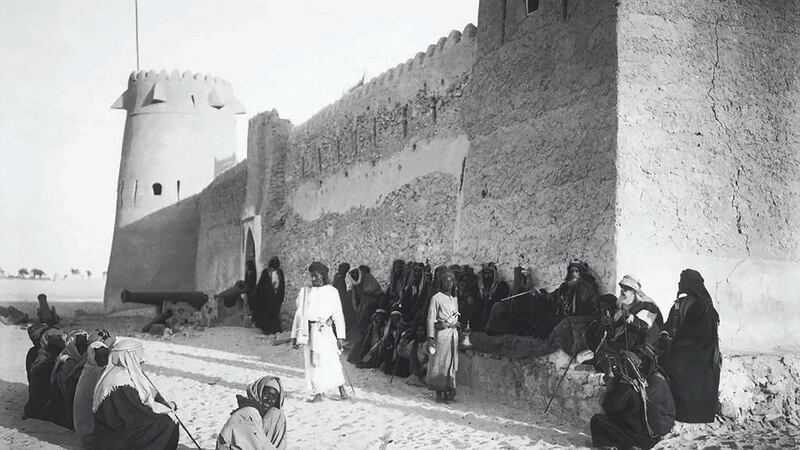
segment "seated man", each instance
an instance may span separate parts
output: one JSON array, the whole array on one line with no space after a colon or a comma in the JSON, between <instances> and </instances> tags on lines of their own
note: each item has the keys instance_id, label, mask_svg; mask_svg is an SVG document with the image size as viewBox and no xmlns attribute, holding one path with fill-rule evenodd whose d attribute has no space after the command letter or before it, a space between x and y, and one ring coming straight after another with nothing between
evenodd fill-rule
<instances>
[{"instance_id":1,"label":"seated man","mask_svg":"<svg viewBox=\"0 0 800 450\"><path fill-rule=\"evenodd\" d=\"M497 299L491 307L484 327L486 334L491 335L507 334L520 335L530 335L536 327L537 321L553 312L545 300L547 295L540 287L541 274L531 266L527 268L525 273L521 267L515 267L515 287L513 291L514 295Z\"/></svg>"},{"instance_id":2,"label":"seated man","mask_svg":"<svg viewBox=\"0 0 800 450\"><path fill-rule=\"evenodd\" d=\"M101 338L90 344L86 353L86 362L80 373L73 400L73 420L75 433L81 440L85 448L93 448L92 439L94 428L94 417L92 411L94 388L108 362L110 348Z\"/></svg>"},{"instance_id":3,"label":"seated man","mask_svg":"<svg viewBox=\"0 0 800 450\"><path fill-rule=\"evenodd\" d=\"M541 338L547 337L561 320L568 317L579 316L592 316L597 312L598 286L595 277L591 272L587 263L574 258L568 265L565 280L555 291L548 295L547 299L551 306L555 309L555 313L544 319L537 325L534 335Z\"/></svg>"},{"instance_id":4,"label":"seated man","mask_svg":"<svg viewBox=\"0 0 800 450\"><path fill-rule=\"evenodd\" d=\"M284 399L281 381L278 377L265 376L251 384L246 391L247 396L236 395L238 406L231 414L218 436L216 444L216 450L250 450L273 449L283 450L287 447L286 430L286 419L282 411Z\"/></svg>"},{"instance_id":5,"label":"seated man","mask_svg":"<svg viewBox=\"0 0 800 450\"><path fill-rule=\"evenodd\" d=\"M65 347L56 360L50 379L50 400L46 406L46 412L49 420L60 426L74 430L73 415L73 401L79 373L76 378L72 373L76 369L82 370L88 346L88 333L83 330L74 330L69 332L65 340Z\"/></svg>"},{"instance_id":6,"label":"seated man","mask_svg":"<svg viewBox=\"0 0 800 450\"><path fill-rule=\"evenodd\" d=\"M612 368L613 376L608 381L608 391L603 402L604 413L593 416L590 425L593 445L599 447L638 448L649 449L656 445L672 428L674 424L675 409L670 388L663 375L655 371L655 360L647 358L643 361L633 352L623 351L618 364L616 358L612 358Z\"/></svg>"},{"instance_id":7,"label":"seated man","mask_svg":"<svg viewBox=\"0 0 800 450\"><path fill-rule=\"evenodd\" d=\"M482 269L478 274L478 288L480 299L478 303L480 308L473 316L471 323L471 328L476 331L483 331L488 322L491 310L494 304L510 295L510 289L507 283L501 279L496 266L492 261L482 265Z\"/></svg>"},{"instance_id":8,"label":"seated man","mask_svg":"<svg viewBox=\"0 0 800 450\"><path fill-rule=\"evenodd\" d=\"M651 354L659 339L664 323L660 310L653 300L642 291L640 283L631 275L625 275L619 283L620 293L616 310L612 316L601 319L601 323L607 324L606 333L606 339L601 343L593 362L596 369L603 372L607 371L607 359L604 355L617 353L623 350L632 350L638 348L645 348Z\"/></svg>"},{"instance_id":9,"label":"seated man","mask_svg":"<svg viewBox=\"0 0 800 450\"><path fill-rule=\"evenodd\" d=\"M47 328L41 335L36 357L31 364L29 376L29 398L24 408L23 418L34 418L48 420L45 407L50 400L50 378L57 358L65 346L64 335L61 330L54 328Z\"/></svg>"}]
</instances>

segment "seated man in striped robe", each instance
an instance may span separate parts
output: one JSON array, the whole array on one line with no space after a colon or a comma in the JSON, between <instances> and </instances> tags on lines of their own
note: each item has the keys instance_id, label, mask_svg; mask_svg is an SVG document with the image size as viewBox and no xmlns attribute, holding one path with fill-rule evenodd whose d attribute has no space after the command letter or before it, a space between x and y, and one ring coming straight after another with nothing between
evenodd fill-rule
<instances>
[{"instance_id":1,"label":"seated man in striped robe","mask_svg":"<svg viewBox=\"0 0 800 450\"><path fill-rule=\"evenodd\" d=\"M653 300L642 291L641 284L632 275L625 275L619 283L620 293L618 300L617 309L613 316L600 318L606 328L604 332L605 337L600 343L597 353L591 362L599 372L608 372L607 355L617 355L622 351L633 351L653 353L664 325L663 317L658 307Z\"/></svg>"}]
</instances>

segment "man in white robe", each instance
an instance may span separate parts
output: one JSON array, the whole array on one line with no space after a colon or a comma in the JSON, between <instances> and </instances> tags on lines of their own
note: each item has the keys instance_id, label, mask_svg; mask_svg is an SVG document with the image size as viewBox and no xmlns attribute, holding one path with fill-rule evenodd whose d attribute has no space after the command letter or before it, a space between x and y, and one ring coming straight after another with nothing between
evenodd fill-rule
<instances>
[{"instance_id":1,"label":"man in white robe","mask_svg":"<svg viewBox=\"0 0 800 450\"><path fill-rule=\"evenodd\" d=\"M338 386L341 399L349 398L345 389L345 380L339 356L346 332L345 323L338 291L328 283L328 267L318 262L313 262L309 267L312 287L301 288L296 301L297 307L293 324L291 337L294 345L303 347L305 367L305 376L307 388L314 396L311 402L322 402L322 393ZM338 336L334 334L333 327L334 323Z\"/></svg>"}]
</instances>

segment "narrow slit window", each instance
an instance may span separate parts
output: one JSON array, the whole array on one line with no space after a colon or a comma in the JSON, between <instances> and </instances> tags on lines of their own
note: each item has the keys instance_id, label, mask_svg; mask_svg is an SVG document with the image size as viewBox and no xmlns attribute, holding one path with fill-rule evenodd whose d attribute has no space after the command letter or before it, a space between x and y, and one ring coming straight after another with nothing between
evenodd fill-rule
<instances>
[{"instance_id":1,"label":"narrow slit window","mask_svg":"<svg viewBox=\"0 0 800 450\"><path fill-rule=\"evenodd\" d=\"M159 183L155 183L152 185L153 193L156 196L160 196L162 193L162 185Z\"/></svg>"},{"instance_id":2,"label":"narrow slit window","mask_svg":"<svg viewBox=\"0 0 800 450\"><path fill-rule=\"evenodd\" d=\"M526 11L527 15L531 14L538 9L539 5L539 0L526 0Z\"/></svg>"},{"instance_id":3,"label":"narrow slit window","mask_svg":"<svg viewBox=\"0 0 800 450\"><path fill-rule=\"evenodd\" d=\"M124 204L124 180L120 180L120 186L118 194L119 201L119 205L121 208Z\"/></svg>"},{"instance_id":4,"label":"narrow slit window","mask_svg":"<svg viewBox=\"0 0 800 450\"><path fill-rule=\"evenodd\" d=\"M181 184L180 180L177 180L176 185L177 200L180 200L180 188Z\"/></svg>"},{"instance_id":5,"label":"narrow slit window","mask_svg":"<svg viewBox=\"0 0 800 450\"><path fill-rule=\"evenodd\" d=\"M135 183L133 193L133 206L137 205L136 204L136 200L138 192L138 180L136 180Z\"/></svg>"}]
</instances>

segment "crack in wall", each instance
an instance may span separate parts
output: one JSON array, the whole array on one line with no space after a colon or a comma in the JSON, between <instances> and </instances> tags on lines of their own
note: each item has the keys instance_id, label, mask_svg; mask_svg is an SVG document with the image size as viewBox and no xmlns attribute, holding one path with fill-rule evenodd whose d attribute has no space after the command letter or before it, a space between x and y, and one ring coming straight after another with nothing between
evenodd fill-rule
<instances>
[{"instance_id":1,"label":"crack in wall","mask_svg":"<svg viewBox=\"0 0 800 450\"><path fill-rule=\"evenodd\" d=\"M744 237L745 241L745 248L749 257L750 254L750 239L748 234L743 232L742 223L742 214L740 209L739 184L740 179L743 168L741 165L737 169L737 174L733 181L734 189L731 200L731 205L734 209L736 213L736 224L738 233Z\"/></svg>"},{"instance_id":2,"label":"crack in wall","mask_svg":"<svg viewBox=\"0 0 800 450\"><path fill-rule=\"evenodd\" d=\"M715 121L725 136L724 144L728 151L728 153L738 166L736 176L732 184L733 192L731 200L731 205L734 209L736 218L736 228L738 233L743 236L745 249L748 256L750 255L750 237L744 230L742 212L740 207L741 199L739 192L739 182L742 174L743 166L739 158L731 145L731 140L734 138L725 123L720 119L717 108L717 100L715 96L717 85L717 74L720 64L720 43L719 25L722 20L722 14L716 18L713 25L715 57L712 68L711 80L709 88L706 94L707 98L711 101L711 110Z\"/></svg>"}]
</instances>

